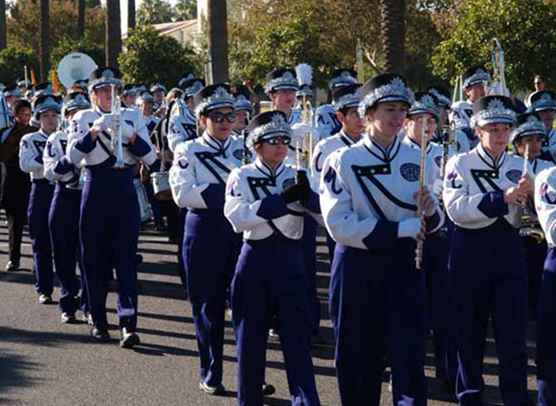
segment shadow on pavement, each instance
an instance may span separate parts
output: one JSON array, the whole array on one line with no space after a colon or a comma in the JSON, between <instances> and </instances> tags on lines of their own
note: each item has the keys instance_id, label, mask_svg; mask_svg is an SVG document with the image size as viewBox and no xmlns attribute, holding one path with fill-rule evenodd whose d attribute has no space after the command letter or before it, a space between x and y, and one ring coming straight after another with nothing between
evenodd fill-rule
<instances>
[{"instance_id":1,"label":"shadow on pavement","mask_svg":"<svg viewBox=\"0 0 556 406\"><path fill-rule=\"evenodd\" d=\"M29 371L38 369L42 366L37 363L30 362L25 360L25 356L1 349L0 350L0 393L6 394L10 388L19 387L29 387L41 383L41 380L27 376ZM0 397L0 404L18 403L17 400L11 400Z\"/></svg>"}]
</instances>

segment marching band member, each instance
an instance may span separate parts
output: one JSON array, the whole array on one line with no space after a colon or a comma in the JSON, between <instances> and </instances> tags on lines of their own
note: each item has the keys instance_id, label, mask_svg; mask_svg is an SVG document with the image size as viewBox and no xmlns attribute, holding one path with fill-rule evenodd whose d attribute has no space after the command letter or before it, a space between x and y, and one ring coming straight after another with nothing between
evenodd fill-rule
<instances>
[{"instance_id":1,"label":"marching band member","mask_svg":"<svg viewBox=\"0 0 556 406\"><path fill-rule=\"evenodd\" d=\"M453 317L455 323L459 364L456 387L460 404L482 404L483 382L482 378L484 345L489 316L493 316L495 323L494 331L500 363L500 384L504 405L524 405L528 403L526 372L527 363L526 342L527 312L527 276L525 268L522 244L517 231L520 221L521 208L532 191L532 183L523 173L523 159L505 152L515 118L514 105L510 98L502 96L485 96L475 103L471 123L481 143L471 151L451 158L448 163L444 183L443 200L449 217L455 224L452 236L449 266L455 304L455 313Z\"/></svg>"},{"instance_id":2,"label":"marching band member","mask_svg":"<svg viewBox=\"0 0 556 406\"><path fill-rule=\"evenodd\" d=\"M311 164L311 178L314 191L321 191L321 181L323 165L328 156L332 153L344 147L350 147L360 140L362 132L364 128L362 118L359 116L358 109L360 98L357 92L360 86L358 83L353 85L337 87L333 94L333 106L336 112L337 120L341 123L342 127L339 133L320 140L315 147ZM330 259L330 263L332 263L335 245L334 241L327 232L327 242Z\"/></svg>"},{"instance_id":3,"label":"marching band member","mask_svg":"<svg viewBox=\"0 0 556 406\"><path fill-rule=\"evenodd\" d=\"M137 86L134 84L127 84L123 86L123 87L121 95L122 107L129 108L135 108L136 106L137 94Z\"/></svg>"},{"instance_id":4,"label":"marching band member","mask_svg":"<svg viewBox=\"0 0 556 406\"><path fill-rule=\"evenodd\" d=\"M39 295L39 304L52 304L53 280L53 273L52 252L48 221L49 211L53 195L54 187L44 175L43 152L49 135L56 131L59 123L60 105L59 99L51 94L44 93L34 100L33 111L36 118L40 123L39 131L25 135L21 140L19 161L21 170L30 174L32 183L28 208L29 232L32 242L34 269L36 280L36 289Z\"/></svg>"},{"instance_id":5,"label":"marching band member","mask_svg":"<svg viewBox=\"0 0 556 406\"><path fill-rule=\"evenodd\" d=\"M315 117L314 119L315 129L319 139L324 139L335 134L341 130L342 124L337 120L336 110L332 104L321 104L315 111ZM351 69L336 69L332 74L328 84L329 92L333 95L335 91L343 87L350 86L358 83L356 72Z\"/></svg>"},{"instance_id":6,"label":"marching band member","mask_svg":"<svg viewBox=\"0 0 556 406\"><path fill-rule=\"evenodd\" d=\"M247 86L243 85L238 85L233 88L233 95L235 99L234 107L236 112L237 118L233 131L234 136L243 138L243 132L249 123L251 115L253 114L253 107L251 101L251 92Z\"/></svg>"},{"instance_id":7,"label":"marching band member","mask_svg":"<svg viewBox=\"0 0 556 406\"><path fill-rule=\"evenodd\" d=\"M205 130L201 137L180 144L176 147L174 163L170 171L170 182L174 199L177 205L188 210L185 223L185 237L183 243L183 259L187 281L187 288L192 307L200 358L200 389L208 394L217 395L223 394L225 390L222 384L222 355L223 351L225 306L230 282L240 249L241 236L233 231L223 212L226 180L231 171L242 164L243 145L230 136L236 119L234 108L234 99L230 92L229 86L224 84L215 84L203 88L195 97L197 104L196 113L202 126ZM218 255L213 251L218 247Z\"/></svg>"},{"instance_id":8,"label":"marching band member","mask_svg":"<svg viewBox=\"0 0 556 406\"><path fill-rule=\"evenodd\" d=\"M291 130L286 121L287 117L283 112L271 111L257 115L248 128L248 144L257 154L255 162L232 171L228 179L224 212L236 232L243 232L244 241L232 285L232 299L233 319L238 345L238 405L254 406L263 404L263 393L267 338L267 332L275 316L277 318L293 405L319 405L310 350L311 323L310 300L306 283L301 239L303 232L303 212L308 209L318 212L318 197L311 189L305 171L298 172L297 183L295 169L284 164L288 144L291 140Z\"/></svg>"},{"instance_id":9,"label":"marching band member","mask_svg":"<svg viewBox=\"0 0 556 406\"><path fill-rule=\"evenodd\" d=\"M154 115L160 118L165 115L165 96L167 91L166 87L159 83L156 83L151 86L150 91L152 95L153 99L153 107Z\"/></svg>"},{"instance_id":10,"label":"marching band member","mask_svg":"<svg viewBox=\"0 0 556 406\"><path fill-rule=\"evenodd\" d=\"M37 132L36 128L29 125L32 113L31 104L25 98L14 103L14 125L3 129L0 135L0 161L4 164L5 170L4 180L1 185L1 206L5 209L8 226L9 252L9 260L6 266L6 271L15 271L20 270L21 244L24 226L27 222L27 211L31 185L29 175L21 170L19 163L20 145L21 138L26 134ZM5 110L0 114L8 114Z\"/></svg>"},{"instance_id":11,"label":"marching band member","mask_svg":"<svg viewBox=\"0 0 556 406\"><path fill-rule=\"evenodd\" d=\"M137 104L139 108L145 122L145 125L150 135L160 121L160 118L153 114L154 112L154 99L151 93L147 92L143 92L137 99Z\"/></svg>"},{"instance_id":12,"label":"marching band member","mask_svg":"<svg viewBox=\"0 0 556 406\"><path fill-rule=\"evenodd\" d=\"M449 117L451 106L450 94L446 89L436 86L427 89L427 92L431 94L434 98L439 112L439 123L437 137L432 141L441 144L448 142L449 154L451 156L456 153L467 152L472 148L470 139L464 130L455 125L451 136L454 138L449 140L450 136L449 130L445 129L450 125L449 121Z\"/></svg>"},{"instance_id":13,"label":"marching band member","mask_svg":"<svg viewBox=\"0 0 556 406\"><path fill-rule=\"evenodd\" d=\"M543 91L535 92L530 97L531 107L529 108L537 114L545 127L545 132L546 136L543 142L543 153L541 157L546 160L556 162L556 129L553 128L554 122L556 115L556 95L553 91L545 90Z\"/></svg>"},{"instance_id":14,"label":"marching band member","mask_svg":"<svg viewBox=\"0 0 556 406\"><path fill-rule=\"evenodd\" d=\"M89 85L93 107L79 112L74 116L68 149L70 161L77 166L83 161L86 168L80 215L80 233L83 263L93 324L91 335L96 342L108 342L110 339L106 314L107 278L115 267L118 283L118 298L117 311L121 333L120 347L130 348L139 343L139 337L136 333L137 315L137 272L136 255L140 223L139 206L133 182L133 167L140 161L147 165L153 165L157 159L143 121L136 110L122 108L120 114L111 111L118 101L112 99L113 87L120 87L119 72L115 69L104 67L93 71ZM113 147L112 137L118 137L117 127L121 130L123 157L118 157L117 146ZM123 167L116 167L119 158L123 158Z\"/></svg>"},{"instance_id":15,"label":"marching band member","mask_svg":"<svg viewBox=\"0 0 556 406\"><path fill-rule=\"evenodd\" d=\"M528 292L529 314L530 320L536 320L538 299L542 276L543 265L547 250L547 245L540 231L540 227L537 222L537 218L532 207L528 207L526 215L527 224L522 224L520 231L523 240L525 252L525 260L528 272ZM543 170L553 166L553 163L540 158L542 150L542 144L546 137L544 125L539 119L536 113L528 113L518 116L517 126L511 133L510 140L514 153L526 159L526 151L529 162L529 175L532 179Z\"/></svg>"},{"instance_id":16,"label":"marching band member","mask_svg":"<svg viewBox=\"0 0 556 406\"><path fill-rule=\"evenodd\" d=\"M80 252L79 241L79 218L81 198L80 169L71 163L66 155L67 151L68 136L66 131L54 131L48 138L43 154L45 178L56 184L48 219L56 273L61 286L61 293L59 303L62 323L77 323L75 313L80 306L87 322L89 312ZM63 115L66 120L70 120L78 111L90 108L90 102L80 93L74 93L69 95L63 108ZM81 284L76 272L76 264L79 264L81 271ZM82 288L82 295L80 301L79 294L80 288Z\"/></svg>"},{"instance_id":17,"label":"marching band member","mask_svg":"<svg viewBox=\"0 0 556 406\"><path fill-rule=\"evenodd\" d=\"M168 132L167 137L170 150L174 152L179 144L197 137L197 120L193 111L193 98L205 85L204 80L195 78L192 78L184 81L180 81L180 87L183 91L182 98L177 99L171 108L169 122Z\"/></svg>"},{"instance_id":18,"label":"marching band member","mask_svg":"<svg viewBox=\"0 0 556 406\"><path fill-rule=\"evenodd\" d=\"M537 372L538 406L551 406L555 404L556 400L556 348L554 344L556 340L556 330L554 322L556 315L556 255L555 251L556 241L556 168L552 167L539 173L535 180L535 205L539 220L546 237L549 249L544 263L538 309L537 332Z\"/></svg>"},{"instance_id":19,"label":"marching band member","mask_svg":"<svg viewBox=\"0 0 556 406\"><path fill-rule=\"evenodd\" d=\"M448 264L449 241L445 230L441 229L427 236L424 245L423 267L426 273L427 297L427 310L429 325L433 332L434 357L436 377L448 388L452 388L456 378L456 356L452 341L451 321L452 311L450 304L451 299L449 277L447 268ZM419 151L422 143L426 142L426 152L433 165L434 179L433 183L428 185L437 197L442 194L441 166L444 152L441 146L430 141L436 132L440 118L440 114L436 98L429 93L417 92L415 96L415 101L409 109L405 126L405 136L402 143Z\"/></svg>"},{"instance_id":20,"label":"marching band member","mask_svg":"<svg viewBox=\"0 0 556 406\"><path fill-rule=\"evenodd\" d=\"M2 90L6 103L7 103L13 116L13 112L16 101L22 98L22 96L21 92L15 83L12 85L7 86Z\"/></svg>"},{"instance_id":21,"label":"marching band member","mask_svg":"<svg viewBox=\"0 0 556 406\"><path fill-rule=\"evenodd\" d=\"M298 122L301 117L300 112L294 109L296 92L299 88L298 82L296 78L296 74L293 69L285 68L277 68L267 74L266 78L267 82L265 86L265 93L269 96L273 108L283 112L287 116L290 126ZM290 152L292 147L294 146L290 146Z\"/></svg>"},{"instance_id":22,"label":"marching band member","mask_svg":"<svg viewBox=\"0 0 556 406\"><path fill-rule=\"evenodd\" d=\"M379 405L385 356L388 352L392 368L394 404L426 404L426 384L424 372L425 337L425 281L423 272L416 270L415 251L416 241L425 231L434 232L442 226L443 215L434 196L426 189L419 189L420 153L401 142L398 136L413 100L413 94L399 75L383 74L372 78L362 89L362 94L366 94L359 107L359 113L368 122L368 132L358 144L332 153L324 163L320 202L327 229L336 242L330 289L330 312L336 337L336 367L341 400L344 406L359 405L362 399L373 405ZM434 177L430 162L426 163L426 184L432 184ZM416 215L418 201L425 215L426 231L420 217Z\"/></svg>"}]
</instances>

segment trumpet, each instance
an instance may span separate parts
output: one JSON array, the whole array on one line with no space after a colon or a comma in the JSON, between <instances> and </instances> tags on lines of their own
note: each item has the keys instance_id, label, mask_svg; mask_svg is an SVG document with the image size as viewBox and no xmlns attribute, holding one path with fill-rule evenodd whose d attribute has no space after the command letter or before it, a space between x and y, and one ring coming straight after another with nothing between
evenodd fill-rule
<instances>
[{"instance_id":1,"label":"trumpet","mask_svg":"<svg viewBox=\"0 0 556 406\"><path fill-rule=\"evenodd\" d=\"M419 169L419 192L423 192L425 189L425 176L427 152L426 118L422 118L421 121L422 126L421 131L420 156ZM415 258L416 270L422 270L423 253L425 236L423 235L417 237L417 243L415 253ZM420 219L421 226L425 223L425 211L421 204L419 199L417 203L417 214Z\"/></svg>"},{"instance_id":2,"label":"trumpet","mask_svg":"<svg viewBox=\"0 0 556 406\"><path fill-rule=\"evenodd\" d=\"M120 99L117 94L116 85L111 85L111 114L118 116L117 124L111 130L111 140L110 144L112 152L116 156L116 161L114 165L115 168L125 168L125 163L123 155L123 139L121 121L122 114L121 107L121 103Z\"/></svg>"}]
</instances>

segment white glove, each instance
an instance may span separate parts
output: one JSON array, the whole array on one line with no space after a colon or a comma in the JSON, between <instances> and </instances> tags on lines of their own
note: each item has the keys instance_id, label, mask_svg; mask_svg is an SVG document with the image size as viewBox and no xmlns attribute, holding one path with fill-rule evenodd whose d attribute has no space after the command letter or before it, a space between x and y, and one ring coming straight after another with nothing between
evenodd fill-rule
<instances>
[{"instance_id":1,"label":"white glove","mask_svg":"<svg viewBox=\"0 0 556 406\"><path fill-rule=\"evenodd\" d=\"M413 217L408 219L400 221L398 224L398 238L411 238L416 239L420 231L421 226L420 219L416 217Z\"/></svg>"},{"instance_id":2,"label":"white glove","mask_svg":"<svg viewBox=\"0 0 556 406\"><path fill-rule=\"evenodd\" d=\"M434 194L438 197L439 197L442 195L443 189L443 181L440 179L436 179L435 181L434 179L433 187L432 189Z\"/></svg>"},{"instance_id":3,"label":"white glove","mask_svg":"<svg viewBox=\"0 0 556 406\"><path fill-rule=\"evenodd\" d=\"M119 123L120 117L119 115L109 114L104 114L98 118L94 121L93 126L94 127L101 131L106 132L116 127Z\"/></svg>"}]
</instances>

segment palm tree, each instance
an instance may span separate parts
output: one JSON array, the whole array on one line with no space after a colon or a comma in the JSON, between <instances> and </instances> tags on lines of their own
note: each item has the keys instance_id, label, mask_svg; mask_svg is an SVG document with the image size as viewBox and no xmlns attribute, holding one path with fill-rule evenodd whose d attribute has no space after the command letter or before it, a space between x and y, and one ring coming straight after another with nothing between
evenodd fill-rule
<instances>
[{"instance_id":1,"label":"palm tree","mask_svg":"<svg viewBox=\"0 0 556 406\"><path fill-rule=\"evenodd\" d=\"M136 27L136 7L135 0L128 0L128 31Z\"/></svg>"},{"instance_id":2,"label":"palm tree","mask_svg":"<svg viewBox=\"0 0 556 406\"><path fill-rule=\"evenodd\" d=\"M112 67L117 67L118 65L117 59L122 49L121 34L120 5L119 0L107 0L106 25L106 65Z\"/></svg>"},{"instance_id":3,"label":"palm tree","mask_svg":"<svg viewBox=\"0 0 556 406\"><path fill-rule=\"evenodd\" d=\"M40 32L39 60L40 74L41 81L48 81L49 61L49 0L40 0L39 28Z\"/></svg>"},{"instance_id":4,"label":"palm tree","mask_svg":"<svg viewBox=\"0 0 556 406\"><path fill-rule=\"evenodd\" d=\"M85 0L77 0L78 21L77 28L77 39L79 40L83 38L84 37L85 27L85 6L86 8Z\"/></svg>"},{"instance_id":5,"label":"palm tree","mask_svg":"<svg viewBox=\"0 0 556 406\"><path fill-rule=\"evenodd\" d=\"M402 72L404 68L405 48L405 41L406 23L405 19L406 9L406 0L380 0L382 20L381 23L383 48L385 59L385 71L390 72Z\"/></svg>"},{"instance_id":6,"label":"palm tree","mask_svg":"<svg viewBox=\"0 0 556 406\"><path fill-rule=\"evenodd\" d=\"M6 0L0 0L0 50L1 50L7 47L7 38L6 17Z\"/></svg>"},{"instance_id":7,"label":"palm tree","mask_svg":"<svg viewBox=\"0 0 556 406\"><path fill-rule=\"evenodd\" d=\"M227 12L225 0L208 0L207 5L208 40L209 58L209 80L213 83L225 82L229 80L228 63L228 50L227 27Z\"/></svg>"}]
</instances>

